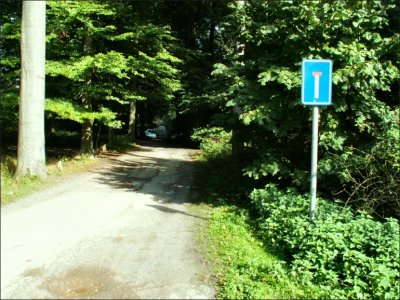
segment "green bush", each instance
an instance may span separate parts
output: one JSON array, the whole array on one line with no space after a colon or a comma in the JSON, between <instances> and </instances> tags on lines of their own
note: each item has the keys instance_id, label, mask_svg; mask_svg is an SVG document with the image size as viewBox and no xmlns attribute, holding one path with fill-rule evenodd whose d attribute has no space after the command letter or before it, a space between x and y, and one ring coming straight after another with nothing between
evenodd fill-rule
<instances>
[{"instance_id":1,"label":"green bush","mask_svg":"<svg viewBox=\"0 0 400 300\"><path fill-rule=\"evenodd\" d=\"M265 251L260 240L256 238L249 224L250 217L247 210L241 209L231 206L223 206L214 209L209 221L209 230L212 247L211 255L214 255L213 259L216 263L215 268L217 281L219 288L217 294L217 299L308 299L320 295L320 289L312 285L300 284L298 279L288 274L285 263L280 258Z\"/></svg>"},{"instance_id":2,"label":"green bush","mask_svg":"<svg viewBox=\"0 0 400 300\"><path fill-rule=\"evenodd\" d=\"M340 181L340 184L335 188L342 190L338 193L346 200L346 203L357 209L365 211L382 219L389 217L393 217L400 220L400 162L399 147L400 141L398 117L400 113L400 109L394 109L389 111L381 110L380 114L385 121L379 126L385 128L385 130L380 130L376 142L370 145L359 148L351 146L344 146L339 154L335 154L331 153L319 162L319 169L322 176L327 175ZM324 179L320 183L331 181ZM324 185L329 188L329 183Z\"/></svg>"},{"instance_id":3,"label":"green bush","mask_svg":"<svg viewBox=\"0 0 400 300\"><path fill-rule=\"evenodd\" d=\"M400 287L399 262L399 223L394 219L390 218L383 222L375 221L366 213L354 215L349 208L342 208L336 204L320 198L318 206L318 217L313 224L309 219L309 198L295 193L293 190L281 191L274 185L270 184L264 189L254 190L250 197L259 215L257 222L262 233L264 240L285 255L290 264L291 271L294 276L301 276L304 280L319 284L330 298L367 298L392 299L397 298Z\"/></svg>"},{"instance_id":4,"label":"green bush","mask_svg":"<svg viewBox=\"0 0 400 300\"><path fill-rule=\"evenodd\" d=\"M195 129L191 137L195 141L200 141L200 146L201 154L204 159L210 160L214 160L220 158L225 158L231 155L232 149L231 142L232 133L226 131L220 127L212 127L210 128L201 128Z\"/></svg>"},{"instance_id":5,"label":"green bush","mask_svg":"<svg viewBox=\"0 0 400 300\"><path fill-rule=\"evenodd\" d=\"M111 142L112 143L107 145L109 149L109 150L122 151L130 150L134 147L134 143L130 137L126 135L114 135L112 138Z\"/></svg>"}]
</instances>

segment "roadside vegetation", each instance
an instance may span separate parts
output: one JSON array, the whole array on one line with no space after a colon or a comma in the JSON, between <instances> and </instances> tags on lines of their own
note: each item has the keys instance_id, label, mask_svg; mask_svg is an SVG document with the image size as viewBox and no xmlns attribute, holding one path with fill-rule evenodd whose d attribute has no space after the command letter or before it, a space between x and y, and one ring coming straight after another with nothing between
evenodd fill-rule
<instances>
[{"instance_id":1,"label":"roadside vegetation","mask_svg":"<svg viewBox=\"0 0 400 300\"><path fill-rule=\"evenodd\" d=\"M210 250L210 258L214 263L214 277L219 286L218 294L218 298L223 299L310 299L318 297L321 293L320 289L316 286L312 284L301 283L296 277L291 275L284 260L278 257L279 256L265 250L264 244L260 238L254 235L254 231L251 227L249 212L245 209L241 209L236 206L226 204L213 209L209 222L208 230L211 242Z\"/></svg>"},{"instance_id":2,"label":"roadside vegetation","mask_svg":"<svg viewBox=\"0 0 400 300\"><path fill-rule=\"evenodd\" d=\"M102 163L107 155L118 154L134 148L135 143L125 136L115 136L112 140L108 147L103 144L97 148L97 156L83 155L79 153L79 148L74 141L75 135L73 132L63 131L56 134L57 140L55 145L53 140L49 140L50 147L48 147L47 160L46 166L47 170L47 175L46 179L42 179L36 176L25 176L17 179L15 175L17 164L16 152L11 149L7 150L1 157L1 204L3 205L14 201L33 192L40 190L55 184L65 179L65 176L72 176L96 167Z\"/></svg>"},{"instance_id":3,"label":"roadside vegetation","mask_svg":"<svg viewBox=\"0 0 400 300\"><path fill-rule=\"evenodd\" d=\"M400 229L398 221L393 218L378 220L364 211L359 211L338 201L320 198L318 204L318 218L312 223L309 218L309 195L300 193L292 188L285 189L273 184L268 184L262 188L251 187L251 183L241 184L239 174L235 177L233 168L237 167L231 155L231 143L225 138L226 132L219 131L220 139L216 135L216 130L212 129L209 135L203 129L200 147L202 151L197 158L200 168L196 182L203 190L203 201L209 205L210 215L208 225L210 259L219 289L217 298L240 299L246 298L303 299L317 298L354 299L397 299L400 291L399 236ZM219 154L225 154L225 161ZM193 137L199 139L198 132Z\"/></svg>"},{"instance_id":4,"label":"roadside vegetation","mask_svg":"<svg viewBox=\"0 0 400 300\"><path fill-rule=\"evenodd\" d=\"M73 158L64 156L56 159L49 159L47 163L47 176L46 180L33 176L26 176L16 179L15 176L16 156L12 154L10 155L5 155L1 157L1 205L9 203L28 194L50 186L63 179L65 179L60 177L72 174L76 174L86 170L95 165L98 161L95 159L87 157L77 157Z\"/></svg>"}]
</instances>

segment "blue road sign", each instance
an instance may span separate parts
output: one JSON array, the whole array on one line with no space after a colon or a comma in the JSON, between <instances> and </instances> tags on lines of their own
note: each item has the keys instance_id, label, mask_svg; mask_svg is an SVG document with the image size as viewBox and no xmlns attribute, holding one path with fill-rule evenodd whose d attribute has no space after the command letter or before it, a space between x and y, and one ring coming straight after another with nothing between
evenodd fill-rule
<instances>
[{"instance_id":1,"label":"blue road sign","mask_svg":"<svg viewBox=\"0 0 400 300\"><path fill-rule=\"evenodd\" d=\"M307 105L331 105L332 83L332 60L320 60L306 59L302 61L302 104Z\"/></svg>"}]
</instances>

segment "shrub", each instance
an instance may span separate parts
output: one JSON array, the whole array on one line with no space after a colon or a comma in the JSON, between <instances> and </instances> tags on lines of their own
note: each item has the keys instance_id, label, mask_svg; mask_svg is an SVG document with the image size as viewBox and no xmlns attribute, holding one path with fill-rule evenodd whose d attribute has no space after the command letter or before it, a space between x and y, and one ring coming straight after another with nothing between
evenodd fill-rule
<instances>
[{"instance_id":1,"label":"shrub","mask_svg":"<svg viewBox=\"0 0 400 300\"><path fill-rule=\"evenodd\" d=\"M131 150L134 146L134 143L130 137L126 135L114 135L112 138L111 143L109 144L107 144L107 146L110 150L121 151Z\"/></svg>"},{"instance_id":2,"label":"shrub","mask_svg":"<svg viewBox=\"0 0 400 300\"><path fill-rule=\"evenodd\" d=\"M340 185L335 188L331 186L331 191L338 190L337 194L342 196L346 201L346 203L357 209L366 211L370 214L378 217L382 219L389 217L393 217L400 220L400 163L399 146L400 142L399 127L399 109L388 110L380 109L380 114L384 120L383 124L377 124L376 126L383 129L374 131L377 136L376 141L367 144L361 147L349 146L343 146L342 150L335 154L330 152L330 159L326 157L319 162L321 175L328 173L330 177L340 181Z\"/></svg>"},{"instance_id":3,"label":"shrub","mask_svg":"<svg viewBox=\"0 0 400 300\"><path fill-rule=\"evenodd\" d=\"M308 218L309 201L308 197L297 194L292 190L281 191L274 185L270 184L264 189L254 190L250 196L259 216L257 223L266 242L284 254L290 265L292 274L296 276L300 275L306 281L314 282L324 288L327 296L332 297L368 298L393 299L398 297L400 275L399 274L399 223L394 219L390 218L383 222L375 221L365 213L354 215L349 208L342 208L335 203L320 199L318 206L318 217L313 224Z\"/></svg>"},{"instance_id":4,"label":"shrub","mask_svg":"<svg viewBox=\"0 0 400 300\"><path fill-rule=\"evenodd\" d=\"M191 137L194 140L200 142L200 149L202 153L202 158L209 160L214 160L220 158L225 158L231 154L232 148L230 142L233 133L225 131L222 127L212 127L210 128L201 128L195 129Z\"/></svg>"}]
</instances>

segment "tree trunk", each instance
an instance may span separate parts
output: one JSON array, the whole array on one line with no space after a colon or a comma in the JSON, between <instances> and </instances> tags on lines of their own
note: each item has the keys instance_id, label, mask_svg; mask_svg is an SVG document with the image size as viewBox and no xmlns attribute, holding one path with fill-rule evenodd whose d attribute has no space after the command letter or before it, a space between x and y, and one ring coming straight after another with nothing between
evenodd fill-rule
<instances>
[{"instance_id":1,"label":"tree trunk","mask_svg":"<svg viewBox=\"0 0 400 300\"><path fill-rule=\"evenodd\" d=\"M85 119L81 126L81 153L87 155L94 156L93 141L93 120L89 119ZM84 55L90 55L92 51L92 38L86 33L84 40ZM92 110L92 98L89 94L84 94L81 99L82 105L84 108L91 112ZM85 85L88 87L92 84L92 76L90 75L85 81Z\"/></svg>"},{"instance_id":2,"label":"tree trunk","mask_svg":"<svg viewBox=\"0 0 400 300\"><path fill-rule=\"evenodd\" d=\"M213 23L210 25L209 42L209 52L210 50L211 58L212 62L214 62L215 43L215 27L216 27L215 23Z\"/></svg>"},{"instance_id":3,"label":"tree trunk","mask_svg":"<svg viewBox=\"0 0 400 300\"><path fill-rule=\"evenodd\" d=\"M232 158L235 160L240 160L241 154L243 153L244 147L244 143L242 138L240 134L241 120L240 122L239 118L236 121L236 125L232 130L232 137L231 141L232 147ZM242 44L238 43L237 48L239 52L239 56L244 56L245 52L245 44ZM239 116L243 113L243 111L236 101L235 107L234 105L233 109L234 113L238 115ZM239 0L239 1L237 5L238 9L243 10L245 4L245 0ZM245 30L245 25L243 24L240 29L243 31ZM243 66L245 65L243 61L239 62Z\"/></svg>"},{"instance_id":4,"label":"tree trunk","mask_svg":"<svg viewBox=\"0 0 400 300\"><path fill-rule=\"evenodd\" d=\"M213 9L214 11L214 4L212 0L210 3L210 13L212 21L211 21L209 33L209 51L211 56L211 60L213 64L214 63L215 41L215 29L216 25L214 19L214 14Z\"/></svg>"},{"instance_id":5,"label":"tree trunk","mask_svg":"<svg viewBox=\"0 0 400 300\"><path fill-rule=\"evenodd\" d=\"M84 119L86 120L82 123L81 130L81 153L93 156L94 155L93 140L93 130L92 132L93 121L89 119ZM87 102L86 99L82 98L82 104L86 107L84 103Z\"/></svg>"},{"instance_id":6,"label":"tree trunk","mask_svg":"<svg viewBox=\"0 0 400 300\"><path fill-rule=\"evenodd\" d=\"M132 139L130 140L134 140L136 136L136 125L135 127L136 119L136 100L131 100L130 104L129 121L128 136Z\"/></svg>"},{"instance_id":7,"label":"tree trunk","mask_svg":"<svg viewBox=\"0 0 400 300\"><path fill-rule=\"evenodd\" d=\"M136 123L137 105L136 100L132 99L130 103L129 114L129 120L128 135L132 141L136 138L137 135L136 134L137 129L136 128ZM131 86L132 90L136 92L137 88L137 82L138 81L134 80L131 82ZM138 42L136 39L135 43L137 44Z\"/></svg>"},{"instance_id":8,"label":"tree trunk","mask_svg":"<svg viewBox=\"0 0 400 300\"><path fill-rule=\"evenodd\" d=\"M23 1L22 6L21 41L21 78L20 93L19 116L18 157L16 176L19 177L27 175L36 176L43 178L47 177L45 161L45 136L44 119L45 97L45 67L46 1Z\"/></svg>"},{"instance_id":9,"label":"tree trunk","mask_svg":"<svg viewBox=\"0 0 400 300\"><path fill-rule=\"evenodd\" d=\"M231 143L232 147L232 154L231 156L234 161L238 161L242 160L243 155L244 151L244 142L242 134L241 136L240 127L241 125L238 121L237 124L235 128L233 128L232 133Z\"/></svg>"},{"instance_id":10,"label":"tree trunk","mask_svg":"<svg viewBox=\"0 0 400 300\"><path fill-rule=\"evenodd\" d=\"M111 147L112 143L112 127L108 127L108 147Z\"/></svg>"}]
</instances>

